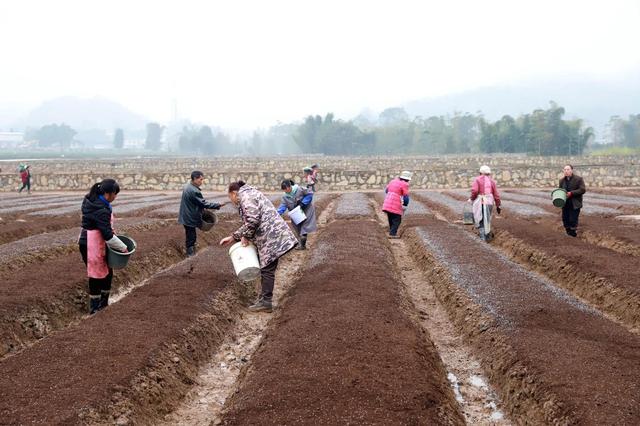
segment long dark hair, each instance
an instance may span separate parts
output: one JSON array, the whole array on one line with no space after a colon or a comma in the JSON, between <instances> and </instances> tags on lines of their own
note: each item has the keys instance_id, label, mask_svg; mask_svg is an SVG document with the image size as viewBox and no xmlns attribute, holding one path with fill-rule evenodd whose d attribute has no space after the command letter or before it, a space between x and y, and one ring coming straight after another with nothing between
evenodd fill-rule
<instances>
[{"instance_id":1,"label":"long dark hair","mask_svg":"<svg viewBox=\"0 0 640 426\"><path fill-rule=\"evenodd\" d=\"M245 185L245 182L241 180L239 180L239 181L231 183L228 188L228 192L236 192L242 187Z\"/></svg>"},{"instance_id":2,"label":"long dark hair","mask_svg":"<svg viewBox=\"0 0 640 426\"><path fill-rule=\"evenodd\" d=\"M286 179L282 181L281 185L281 189L283 190L293 187L295 184L296 183L292 180L290 179Z\"/></svg>"},{"instance_id":3,"label":"long dark hair","mask_svg":"<svg viewBox=\"0 0 640 426\"><path fill-rule=\"evenodd\" d=\"M119 184L113 179L107 178L95 184L91 187L89 192L85 197L94 200L99 196L107 193L111 193L118 194L120 190Z\"/></svg>"}]
</instances>

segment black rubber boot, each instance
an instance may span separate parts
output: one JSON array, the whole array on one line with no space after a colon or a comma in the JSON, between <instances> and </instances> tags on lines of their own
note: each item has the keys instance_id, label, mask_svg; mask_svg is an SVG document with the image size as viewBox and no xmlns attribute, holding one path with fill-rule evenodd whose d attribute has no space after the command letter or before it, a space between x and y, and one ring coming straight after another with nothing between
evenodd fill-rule
<instances>
[{"instance_id":1,"label":"black rubber boot","mask_svg":"<svg viewBox=\"0 0 640 426\"><path fill-rule=\"evenodd\" d=\"M305 250L306 248L307 236L305 235L303 236L301 236L300 239L298 246L297 245L296 250Z\"/></svg>"},{"instance_id":2,"label":"black rubber boot","mask_svg":"<svg viewBox=\"0 0 640 426\"><path fill-rule=\"evenodd\" d=\"M90 298L90 315L92 315L96 313L100 310L100 300L101 302L100 296L96 295L91 295Z\"/></svg>"},{"instance_id":3,"label":"black rubber boot","mask_svg":"<svg viewBox=\"0 0 640 426\"><path fill-rule=\"evenodd\" d=\"M191 247L187 247L186 251L187 257L191 257L195 255L195 247L193 246L189 246Z\"/></svg>"},{"instance_id":4,"label":"black rubber boot","mask_svg":"<svg viewBox=\"0 0 640 426\"><path fill-rule=\"evenodd\" d=\"M109 305L109 301L110 291L102 291L101 293L99 306L99 310L101 310L105 308Z\"/></svg>"}]
</instances>

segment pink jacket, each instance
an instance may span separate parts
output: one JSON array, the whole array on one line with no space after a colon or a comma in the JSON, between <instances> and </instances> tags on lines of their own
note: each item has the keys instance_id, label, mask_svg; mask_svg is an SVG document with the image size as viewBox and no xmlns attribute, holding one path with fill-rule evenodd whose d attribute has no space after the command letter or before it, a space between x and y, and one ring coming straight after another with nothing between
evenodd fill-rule
<instances>
[{"instance_id":1,"label":"pink jacket","mask_svg":"<svg viewBox=\"0 0 640 426\"><path fill-rule=\"evenodd\" d=\"M482 175L476 177L473 182L472 186L471 195L471 200L475 200L479 195L492 195L495 202L496 207L500 207L501 203L500 197L497 189L496 182L490 177L486 175Z\"/></svg>"},{"instance_id":2,"label":"pink jacket","mask_svg":"<svg viewBox=\"0 0 640 426\"><path fill-rule=\"evenodd\" d=\"M397 178L388 183L386 189L387 193L384 201L382 210L386 212L403 215L403 211L402 207L403 203L403 197L409 194L409 184L401 179Z\"/></svg>"}]
</instances>

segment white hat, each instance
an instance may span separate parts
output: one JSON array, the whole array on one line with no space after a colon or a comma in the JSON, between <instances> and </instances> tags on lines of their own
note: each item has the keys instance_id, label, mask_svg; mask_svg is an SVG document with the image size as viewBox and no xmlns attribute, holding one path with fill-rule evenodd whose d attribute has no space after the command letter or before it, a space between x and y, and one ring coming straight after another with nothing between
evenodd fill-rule
<instances>
[{"instance_id":1,"label":"white hat","mask_svg":"<svg viewBox=\"0 0 640 426\"><path fill-rule=\"evenodd\" d=\"M491 170L488 165L483 165L482 167L481 165L479 172L482 174L488 175L491 174Z\"/></svg>"},{"instance_id":2,"label":"white hat","mask_svg":"<svg viewBox=\"0 0 640 426\"><path fill-rule=\"evenodd\" d=\"M409 181L411 180L412 176L412 172L408 171L402 171L399 177L402 179Z\"/></svg>"}]
</instances>

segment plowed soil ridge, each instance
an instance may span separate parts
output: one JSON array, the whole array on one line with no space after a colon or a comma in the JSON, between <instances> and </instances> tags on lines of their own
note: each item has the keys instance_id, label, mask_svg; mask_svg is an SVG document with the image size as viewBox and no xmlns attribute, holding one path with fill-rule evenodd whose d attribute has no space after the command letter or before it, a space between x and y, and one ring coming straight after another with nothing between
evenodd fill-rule
<instances>
[{"instance_id":1,"label":"plowed soil ridge","mask_svg":"<svg viewBox=\"0 0 640 426\"><path fill-rule=\"evenodd\" d=\"M0 244L0 270L4 269L3 266L10 266L12 269L21 268L28 263L48 259L56 255L68 253L72 251L77 251L77 242L80 231L78 227L70 229L66 229L49 233L45 233L34 235L6 244ZM168 222L156 219L140 218L126 218L118 222L117 232L122 233L127 233L136 230L144 229L148 230L168 225Z\"/></svg>"},{"instance_id":2,"label":"plowed soil ridge","mask_svg":"<svg viewBox=\"0 0 640 426\"><path fill-rule=\"evenodd\" d=\"M634 253L618 253L605 245L606 240L595 246L587 239L567 237L557 224L548 219L532 221L507 214L504 219L496 220L493 226L496 237L491 244L501 247L509 257L537 272L543 273L557 285L561 286L627 326L630 330L640 329L640 270L637 266L637 258ZM447 220L453 221L457 218L452 212L426 199L434 209L442 211ZM475 232L471 227L469 231Z\"/></svg>"},{"instance_id":3,"label":"plowed soil ridge","mask_svg":"<svg viewBox=\"0 0 640 426\"><path fill-rule=\"evenodd\" d=\"M88 305L86 269L76 249L67 256L45 258L41 262L31 263L21 270L10 270L0 271L0 280L3 284L0 288L0 357L18 351L57 330L64 328L73 321L84 317L88 311ZM129 235L138 242L139 248L127 268L115 272L112 291L116 293L120 290L145 279L176 262L184 257L184 231L181 226L173 225L158 229L145 229L133 231ZM215 233L199 233L199 246L205 246L210 243L217 243Z\"/></svg>"},{"instance_id":4,"label":"plowed soil ridge","mask_svg":"<svg viewBox=\"0 0 640 426\"><path fill-rule=\"evenodd\" d=\"M178 423L182 425L205 426L219 422L219 415L227 398L234 392L238 377L247 364L251 362L256 350L273 321L284 308L289 291L293 288L307 264L307 259L314 248L317 237L324 227L332 211L332 194L323 194L313 198L318 216L319 233L309 234L308 249L304 251L294 251L281 258L276 274L276 285L274 291L274 304L277 310L273 315L253 314L240 314L240 318L226 336L224 342L213 357L199 373L194 386L176 410L164 418L160 425L173 425Z\"/></svg>"},{"instance_id":5,"label":"plowed soil ridge","mask_svg":"<svg viewBox=\"0 0 640 426\"><path fill-rule=\"evenodd\" d=\"M430 225L416 230L416 251L419 261L440 283L437 290L461 329L466 333L477 348L492 381L499 389L513 416L524 422L599 424L637 424L640 420L640 338L558 289L544 279L531 273L458 227L434 219Z\"/></svg>"},{"instance_id":6,"label":"plowed soil ridge","mask_svg":"<svg viewBox=\"0 0 640 426\"><path fill-rule=\"evenodd\" d=\"M310 264L292 292L285 309L277 319L257 353L238 390L226 406L223 424L462 424L463 418L447 382L444 369L435 349L405 313L405 304L384 235L376 221L333 221L323 233L311 255Z\"/></svg>"},{"instance_id":7,"label":"plowed soil ridge","mask_svg":"<svg viewBox=\"0 0 640 426\"><path fill-rule=\"evenodd\" d=\"M192 383L199 366L209 358L235 320L240 304L246 302L245 286L236 286L234 274L228 262L219 262L226 254L224 248L212 247L167 273L158 275L145 286L137 289L127 298L90 318L64 330L15 356L0 361L0 418L6 424L78 424L82 423L119 424L146 424L169 411L186 392Z\"/></svg>"}]
</instances>

